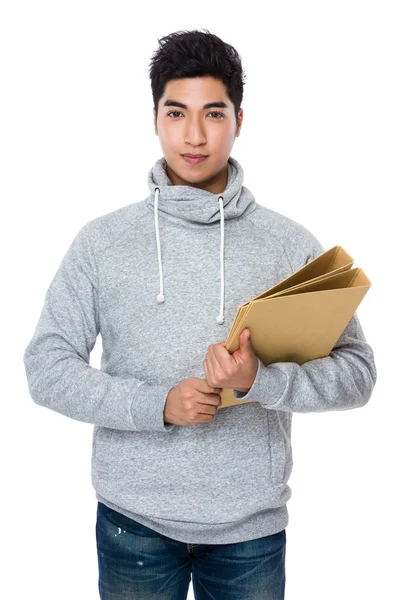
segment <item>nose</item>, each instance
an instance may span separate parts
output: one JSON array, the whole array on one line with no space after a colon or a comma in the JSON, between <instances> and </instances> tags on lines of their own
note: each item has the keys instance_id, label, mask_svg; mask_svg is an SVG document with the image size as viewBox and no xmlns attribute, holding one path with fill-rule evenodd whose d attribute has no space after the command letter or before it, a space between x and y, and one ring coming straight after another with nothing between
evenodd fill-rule
<instances>
[{"instance_id":1,"label":"nose","mask_svg":"<svg viewBox=\"0 0 418 600\"><path fill-rule=\"evenodd\" d=\"M198 116L197 118L189 120L186 124L185 138L185 142L192 144L193 146L197 146L206 143L206 137L203 125Z\"/></svg>"}]
</instances>

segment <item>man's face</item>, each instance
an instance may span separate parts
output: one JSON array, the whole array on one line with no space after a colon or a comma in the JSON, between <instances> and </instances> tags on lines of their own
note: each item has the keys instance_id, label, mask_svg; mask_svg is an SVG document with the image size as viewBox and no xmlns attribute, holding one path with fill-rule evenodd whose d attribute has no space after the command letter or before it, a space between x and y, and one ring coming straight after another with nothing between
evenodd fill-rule
<instances>
[{"instance_id":1,"label":"man's face","mask_svg":"<svg viewBox=\"0 0 418 600\"><path fill-rule=\"evenodd\" d=\"M228 97L225 87L221 81L212 77L204 77L177 79L167 82L164 93L158 104L158 118L153 108L155 133L159 136L160 145L167 163L167 174L174 185L187 185L201 188L216 194L225 190L227 179L227 164L235 139L239 135L243 117L243 110L239 109L238 123L235 118L234 105ZM185 154L201 154L207 156L200 162L192 165L182 156ZM204 108L207 103L222 102L224 106ZM181 103L184 107L173 103Z\"/></svg>"}]
</instances>

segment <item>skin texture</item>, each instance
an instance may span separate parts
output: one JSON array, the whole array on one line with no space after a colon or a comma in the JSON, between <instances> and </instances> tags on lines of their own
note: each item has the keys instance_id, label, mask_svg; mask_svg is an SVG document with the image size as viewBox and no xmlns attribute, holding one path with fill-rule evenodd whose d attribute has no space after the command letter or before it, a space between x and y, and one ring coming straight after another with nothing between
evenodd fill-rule
<instances>
[{"instance_id":1,"label":"skin texture","mask_svg":"<svg viewBox=\"0 0 418 600\"><path fill-rule=\"evenodd\" d=\"M227 89L221 81L209 76L192 78L176 79L168 81L163 94L158 103L158 112L153 108L155 133L159 138L162 151L167 163L167 174L174 185L185 185L203 189L215 194L223 192L227 184L228 162L235 140L239 136L243 120L243 111L241 107L236 120L234 106L227 94ZM245 329L240 334L240 348L231 355L225 348L225 342L210 345L203 362L207 384L215 388L235 389L247 393L255 379L258 365L257 358L247 337L249 330ZM203 154L209 156L200 165L191 165L184 160L182 154ZM178 390L174 390L166 407L167 423L180 404L172 399L178 395ZM179 106L163 106L168 99L187 105L187 109ZM212 107L204 109L204 105L211 102L224 102L227 107ZM201 403L205 395L200 389ZM181 418L179 413L176 420Z\"/></svg>"},{"instance_id":2,"label":"skin texture","mask_svg":"<svg viewBox=\"0 0 418 600\"><path fill-rule=\"evenodd\" d=\"M228 97L226 88L222 82L212 77L199 77L170 80L166 85L165 91L158 104L158 117L153 107L155 132L158 137L167 165L167 174L174 185L186 185L200 188L215 194L223 192L227 182L227 162L236 138L239 136L243 118L243 111L240 107L237 122L235 118L234 105ZM189 165L181 155L187 153L209 155L201 165ZM227 108L202 108L206 103L221 101L227 103ZM163 106L167 99L178 101L186 105L188 109L172 106Z\"/></svg>"},{"instance_id":3,"label":"skin texture","mask_svg":"<svg viewBox=\"0 0 418 600\"><path fill-rule=\"evenodd\" d=\"M208 384L217 387L228 389L235 389L241 392L247 393L251 387L256 377L258 366L258 362L257 357L252 347L250 337L250 330L247 328L240 333L240 346L232 355L225 349L225 342L210 345L204 360L203 365Z\"/></svg>"}]
</instances>

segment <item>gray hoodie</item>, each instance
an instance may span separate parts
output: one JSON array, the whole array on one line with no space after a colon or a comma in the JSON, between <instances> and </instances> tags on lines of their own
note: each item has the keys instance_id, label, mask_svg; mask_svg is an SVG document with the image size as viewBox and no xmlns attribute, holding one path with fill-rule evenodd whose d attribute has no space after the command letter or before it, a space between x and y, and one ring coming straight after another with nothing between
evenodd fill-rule
<instances>
[{"instance_id":1,"label":"gray hoodie","mask_svg":"<svg viewBox=\"0 0 418 600\"><path fill-rule=\"evenodd\" d=\"M91 470L96 499L130 518L169 537L188 543L222 544L245 541L279 532L289 524L287 504L292 492L288 482L292 469L291 429L293 413L345 410L364 406L370 398L377 378L374 356L355 313L329 356L304 363L278 362L265 366L259 359L256 379L247 395L234 390L235 397L252 401L219 410L211 422L185 426L164 423L163 413L168 391L187 377L205 378L203 362L209 344L225 341L239 306L293 273L325 249L303 225L258 203L243 183L243 168L232 156L228 162L228 181L225 191L217 195L191 186L173 186L167 175L165 158L159 158L148 174L149 197L88 221L76 234L48 288L38 324L23 355L30 395L34 402L76 420L93 424ZM89 358L99 332L102 340L101 369L90 367Z\"/></svg>"}]
</instances>

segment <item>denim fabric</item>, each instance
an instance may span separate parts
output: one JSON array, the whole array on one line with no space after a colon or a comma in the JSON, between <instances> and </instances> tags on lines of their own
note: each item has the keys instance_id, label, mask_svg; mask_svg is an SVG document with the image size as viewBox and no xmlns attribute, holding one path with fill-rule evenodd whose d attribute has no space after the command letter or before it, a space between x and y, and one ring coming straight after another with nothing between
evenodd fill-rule
<instances>
[{"instance_id":1,"label":"denim fabric","mask_svg":"<svg viewBox=\"0 0 418 600\"><path fill-rule=\"evenodd\" d=\"M101 600L186 600L190 583L192 579L195 600L284 600L285 580L286 531L239 543L223 544L189 544L172 539L145 526L98 502L97 511L96 534L99 574L98 586Z\"/></svg>"}]
</instances>

